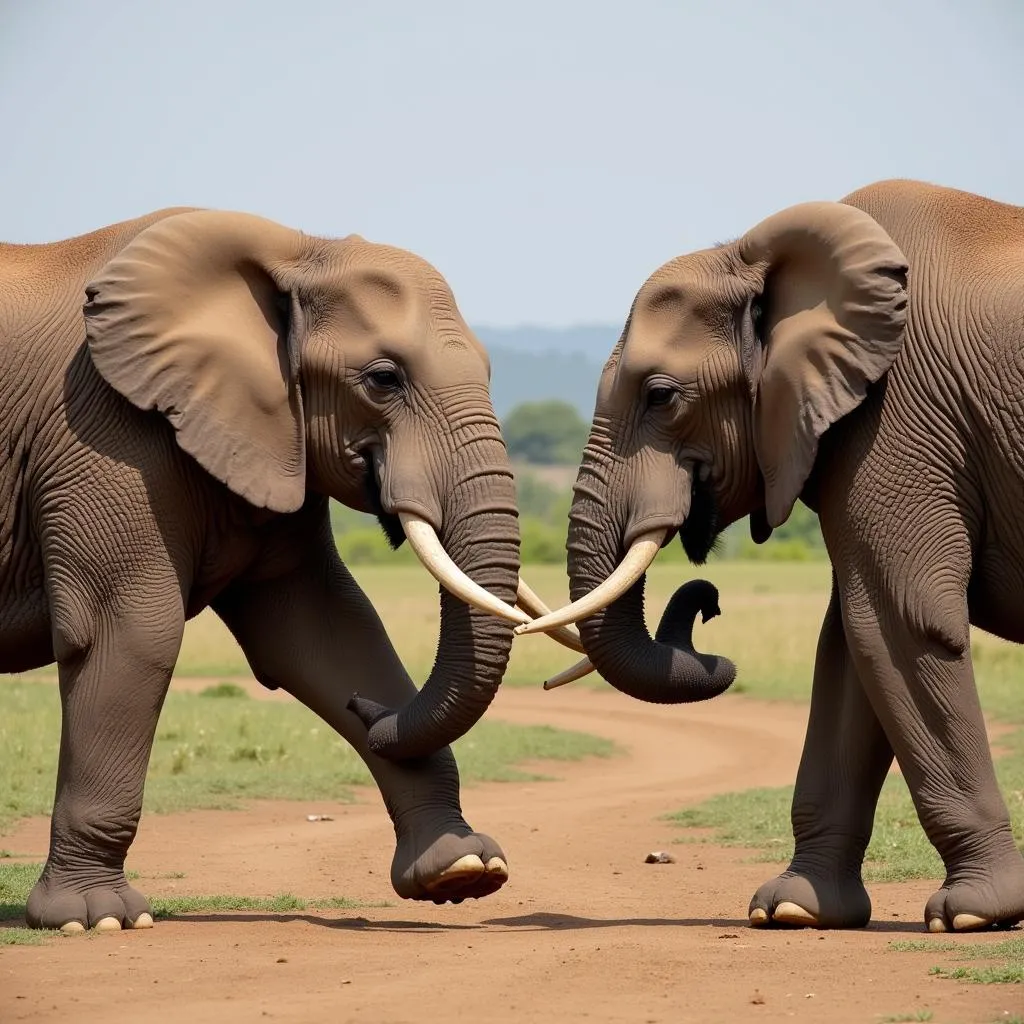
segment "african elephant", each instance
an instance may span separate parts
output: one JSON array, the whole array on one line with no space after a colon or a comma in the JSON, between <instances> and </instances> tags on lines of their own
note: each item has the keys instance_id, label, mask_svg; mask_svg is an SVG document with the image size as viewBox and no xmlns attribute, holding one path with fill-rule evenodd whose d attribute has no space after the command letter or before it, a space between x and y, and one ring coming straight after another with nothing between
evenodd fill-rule
<instances>
[{"instance_id":1,"label":"african elephant","mask_svg":"<svg viewBox=\"0 0 1024 1024\"><path fill-rule=\"evenodd\" d=\"M798 498L818 513L833 572L832 593L817 649L810 715L792 808L795 854L789 869L759 888L748 908L752 925L864 926L872 911L860 874L880 788L896 754L926 833L944 860L946 881L925 905L924 920L930 931L975 929L1024 918L1024 860L1015 845L994 771L972 671L969 623L1014 642L1024 638L1024 274L1024 209L951 189L902 180L873 184L837 202L812 202L783 209L733 242L677 258L658 269L641 287L600 383L592 429L577 478L568 542L572 605L515 630L528 633L577 620L589 659L615 687L647 701L677 702L714 696L731 685L733 663L693 651L682 614L693 614L693 603L669 607L654 641L643 620L643 572L676 532L692 561L703 563L721 529L748 514L752 539L761 543L786 520Z\"/></svg>"},{"instance_id":2,"label":"african elephant","mask_svg":"<svg viewBox=\"0 0 1024 1024\"><path fill-rule=\"evenodd\" d=\"M401 897L455 902L492 893L507 880L506 857L495 841L470 829L460 810L458 769L448 745L478 721L500 683L510 650L512 623L530 620L516 605L519 543L513 476L490 399L488 357L462 318L444 277L416 255L359 239L323 240L248 214L177 208L54 244L0 246L0 672L58 664L63 726L48 860L27 904L28 923L72 930L150 926L148 902L126 882L122 866L139 821L148 756L186 620L210 605L231 630L261 683L293 694L347 739L367 762L397 831L391 881ZM439 649L433 671L417 693L370 603L336 554L329 523L328 495L356 509L376 512L393 546L407 539L442 585Z\"/></svg>"}]
</instances>

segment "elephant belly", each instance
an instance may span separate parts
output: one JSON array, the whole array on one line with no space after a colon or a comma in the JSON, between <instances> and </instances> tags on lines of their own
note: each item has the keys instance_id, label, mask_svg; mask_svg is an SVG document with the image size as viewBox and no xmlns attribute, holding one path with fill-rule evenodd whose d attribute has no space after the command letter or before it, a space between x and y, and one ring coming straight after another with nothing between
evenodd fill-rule
<instances>
[{"instance_id":1,"label":"elephant belly","mask_svg":"<svg viewBox=\"0 0 1024 1024\"><path fill-rule=\"evenodd\" d=\"M1024 643L1024 561L1011 555L1003 547L989 546L976 556L974 568L968 590L969 615L971 624L994 635L1012 642Z\"/></svg>"},{"instance_id":2,"label":"elephant belly","mask_svg":"<svg viewBox=\"0 0 1024 1024\"><path fill-rule=\"evenodd\" d=\"M54 662L50 617L47 596L42 587L16 591L0 588L0 672L19 672L41 667Z\"/></svg>"}]
</instances>

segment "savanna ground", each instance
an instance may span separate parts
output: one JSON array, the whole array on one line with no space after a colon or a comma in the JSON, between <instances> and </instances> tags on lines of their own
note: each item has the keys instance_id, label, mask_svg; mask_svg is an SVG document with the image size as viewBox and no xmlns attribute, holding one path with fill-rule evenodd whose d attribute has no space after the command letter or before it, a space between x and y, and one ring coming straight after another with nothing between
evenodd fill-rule
<instances>
[{"instance_id":1,"label":"savanna ground","mask_svg":"<svg viewBox=\"0 0 1024 1024\"><path fill-rule=\"evenodd\" d=\"M517 640L508 678L486 720L458 744L467 818L503 843L512 869L509 885L486 900L445 907L398 901L387 882L393 836L382 806L361 765L329 730L295 703L252 682L241 654L211 614L191 622L152 756L143 822L128 865L160 916L153 931L63 937L19 928L25 897L45 855L59 728L57 692L46 672L0 682L0 922L0 1021L120 1020L418 1022L423 1020L709 1022L738 1020L1024 1022L1024 939L1020 930L977 936L929 936L920 925L923 905L942 873L896 772L884 792L866 870L874 905L873 924L860 932L755 931L746 927L747 900L758 884L784 864L790 851L788 804L806 719L811 663L828 587L828 565L720 562L705 573L720 586L723 615L697 630L697 646L730 654L741 666L736 691L708 704L669 708L639 704L590 679L547 694L538 684L573 657L542 637ZM1024 651L977 634L973 653L1005 794L1024 842ZM357 570L415 678L424 678L432 662L437 625L436 589L420 568L372 566ZM653 619L688 569L674 564L653 569L648 588ZM564 570L544 565L526 575L551 603L565 599ZM669 850L675 863L644 864L646 853Z\"/></svg>"}]
</instances>

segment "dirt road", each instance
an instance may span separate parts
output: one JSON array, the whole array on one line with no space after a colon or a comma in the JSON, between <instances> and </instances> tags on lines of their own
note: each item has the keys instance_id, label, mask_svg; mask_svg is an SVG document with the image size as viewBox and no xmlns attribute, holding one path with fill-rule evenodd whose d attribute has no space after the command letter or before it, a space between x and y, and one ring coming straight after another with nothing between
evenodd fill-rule
<instances>
[{"instance_id":1,"label":"dirt road","mask_svg":"<svg viewBox=\"0 0 1024 1024\"><path fill-rule=\"evenodd\" d=\"M158 923L155 930L59 940L45 946L0 948L0 1021L217 1022L272 1020L291 1022L551 1021L632 1022L831 1021L872 1022L929 1009L934 1022L993 1022L1024 1011L1023 986L975 986L929 976L928 967L946 959L937 952L892 952L892 939L928 939L919 922L932 882L874 885L875 922L863 932L829 933L750 930L744 918L749 895L776 868L749 861L749 852L699 844L674 845L675 864L644 865L646 852L667 848L678 833L658 816L717 792L793 781L807 711L729 696L704 705L657 709L612 693L567 689L559 692L503 690L490 714L515 723L545 723L607 736L626 749L624 757L543 768L558 781L470 787L463 795L468 820L500 840L510 858L511 882L487 900L442 907L396 901L387 880L393 836L375 791L363 791L356 805L262 803L240 812L198 812L145 819L130 859L146 892L336 895L392 903L391 908L299 913L209 914ZM11 849L43 857L48 823L34 818L3 841ZM335 820L309 824L306 813L328 813Z\"/></svg>"}]
</instances>

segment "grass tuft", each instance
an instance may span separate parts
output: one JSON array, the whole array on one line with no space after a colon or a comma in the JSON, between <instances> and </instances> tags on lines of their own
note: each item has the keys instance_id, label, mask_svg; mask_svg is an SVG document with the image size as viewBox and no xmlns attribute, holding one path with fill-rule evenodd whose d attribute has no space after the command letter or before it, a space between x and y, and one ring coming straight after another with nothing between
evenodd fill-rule
<instances>
[{"instance_id":1,"label":"grass tuft","mask_svg":"<svg viewBox=\"0 0 1024 1024\"><path fill-rule=\"evenodd\" d=\"M974 942L943 940L904 940L889 942L890 951L934 954L939 952L951 954L949 963L933 966L928 970L930 975L951 980L958 980L981 984L1015 984L1024 983L1024 936L1015 936L998 942ZM984 966L972 966L971 961L997 961Z\"/></svg>"}]
</instances>

